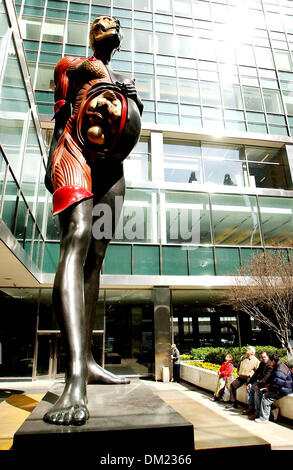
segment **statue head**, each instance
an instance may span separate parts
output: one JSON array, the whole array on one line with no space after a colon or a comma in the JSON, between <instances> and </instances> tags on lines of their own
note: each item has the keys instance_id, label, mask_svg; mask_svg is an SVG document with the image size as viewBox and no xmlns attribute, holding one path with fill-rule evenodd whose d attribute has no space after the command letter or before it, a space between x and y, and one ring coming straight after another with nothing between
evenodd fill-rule
<instances>
[{"instance_id":1,"label":"statue head","mask_svg":"<svg viewBox=\"0 0 293 470\"><path fill-rule=\"evenodd\" d=\"M122 33L119 20L113 17L105 15L103 15L96 18L93 22L90 30L90 34L89 38L91 47L94 52L103 50L103 51L107 50L111 57L115 52L119 48L123 38L123 33Z\"/></svg>"}]
</instances>

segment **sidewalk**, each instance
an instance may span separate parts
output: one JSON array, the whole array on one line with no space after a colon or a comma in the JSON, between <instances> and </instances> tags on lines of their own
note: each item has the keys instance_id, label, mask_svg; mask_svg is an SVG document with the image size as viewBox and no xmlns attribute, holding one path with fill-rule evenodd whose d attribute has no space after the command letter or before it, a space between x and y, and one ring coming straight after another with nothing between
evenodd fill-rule
<instances>
[{"instance_id":1,"label":"sidewalk","mask_svg":"<svg viewBox=\"0 0 293 470\"><path fill-rule=\"evenodd\" d=\"M163 399L178 412L194 424L195 444L195 450L201 450L222 449L257 446L261 446L269 444L272 450L293 450L293 423L288 424L270 422L266 424L257 423L248 419L247 417L241 414L244 408L240 408L236 410L226 410L226 403L217 402L213 402L209 400L212 394L199 389L192 385L182 382L181 384L171 383L155 383L149 382L150 386L154 387L158 394Z\"/></svg>"},{"instance_id":2,"label":"sidewalk","mask_svg":"<svg viewBox=\"0 0 293 470\"><path fill-rule=\"evenodd\" d=\"M212 402L208 399L212 395L184 382L180 384L156 382L149 380L143 382L161 397L168 405L172 407L194 425L195 451L205 450L246 449L253 448L279 450L293 450L293 423L287 424L279 423L257 424L241 414L242 409L233 411L225 409L226 403ZM0 382L0 450L9 450L13 443L13 435L44 395L52 386L55 381L44 381L40 380L31 382Z\"/></svg>"}]
</instances>

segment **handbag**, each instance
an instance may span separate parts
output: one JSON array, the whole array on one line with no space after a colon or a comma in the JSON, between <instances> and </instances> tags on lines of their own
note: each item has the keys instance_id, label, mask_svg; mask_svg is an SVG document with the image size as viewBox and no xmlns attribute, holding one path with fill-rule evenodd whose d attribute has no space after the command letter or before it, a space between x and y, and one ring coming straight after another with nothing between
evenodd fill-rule
<instances>
[{"instance_id":1,"label":"handbag","mask_svg":"<svg viewBox=\"0 0 293 470\"><path fill-rule=\"evenodd\" d=\"M230 400L230 392L227 386L225 385L224 393L223 394L222 398L224 402L226 402Z\"/></svg>"}]
</instances>

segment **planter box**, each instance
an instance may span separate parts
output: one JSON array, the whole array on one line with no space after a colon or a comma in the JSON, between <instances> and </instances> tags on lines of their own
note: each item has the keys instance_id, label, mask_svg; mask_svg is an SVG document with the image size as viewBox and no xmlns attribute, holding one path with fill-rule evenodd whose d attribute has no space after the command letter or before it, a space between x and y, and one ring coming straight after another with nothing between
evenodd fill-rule
<instances>
[{"instance_id":1,"label":"planter box","mask_svg":"<svg viewBox=\"0 0 293 470\"><path fill-rule=\"evenodd\" d=\"M209 391L213 392L215 391L218 379L218 376L216 372L205 369L187 364L181 362L180 371L180 377L185 381ZM280 416L293 420L293 393L273 403L280 408ZM247 393L246 386L244 385L237 390L237 400L242 403L247 404ZM228 385L235 379L233 378L228 379Z\"/></svg>"}]
</instances>

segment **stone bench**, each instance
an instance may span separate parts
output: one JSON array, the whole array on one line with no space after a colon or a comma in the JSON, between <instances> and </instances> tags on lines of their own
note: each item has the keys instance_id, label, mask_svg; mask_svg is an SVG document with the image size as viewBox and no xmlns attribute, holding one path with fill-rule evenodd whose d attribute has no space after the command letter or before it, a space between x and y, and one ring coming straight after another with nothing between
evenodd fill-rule
<instances>
[{"instance_id":1,"label":"stone bench","mask_svg":"<svg viewBox=\"0 0 293 470\"><path fill-rule=\"evenodd\" d=\"M180 375L181 379L192 384L207 390L213 392L215 391L218 378L217 372L194 366L187 364L181 362ZM293 393L287 396L282 398L274 403L280 410L280 416L288 419L293 420ZM241 386L237 391L237 400L242 403L247 404L247 393L246 386ZM228 385L235 379L233 378L228 379Z\"/></svg>"}]
</instances>

